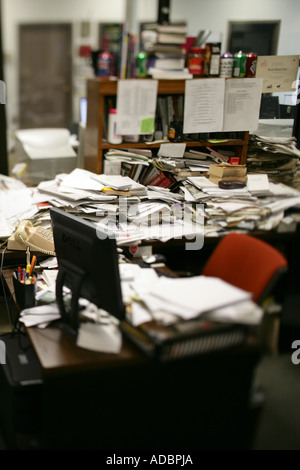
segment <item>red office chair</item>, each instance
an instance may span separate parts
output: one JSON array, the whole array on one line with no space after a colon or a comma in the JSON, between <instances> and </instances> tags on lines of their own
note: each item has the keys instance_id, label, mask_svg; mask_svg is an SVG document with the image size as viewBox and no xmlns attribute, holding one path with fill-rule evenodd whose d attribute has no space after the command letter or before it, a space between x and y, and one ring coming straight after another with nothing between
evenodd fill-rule
<instances>
[{"instance_id":1,"label":"red office chair","mask_svg":"<svg viewBox=\"0 0 300 470\"><path fill-rule=\"evenodd\" d=\"M231 284L252 293L252 299L260 305L271 292L279 278L287 269L288 264L286 259L278 250L267 243L252 236L238 233L230 233L221 240L213 252L202 271L202 275L218 277Z\"/></svg>"}]
</instances>

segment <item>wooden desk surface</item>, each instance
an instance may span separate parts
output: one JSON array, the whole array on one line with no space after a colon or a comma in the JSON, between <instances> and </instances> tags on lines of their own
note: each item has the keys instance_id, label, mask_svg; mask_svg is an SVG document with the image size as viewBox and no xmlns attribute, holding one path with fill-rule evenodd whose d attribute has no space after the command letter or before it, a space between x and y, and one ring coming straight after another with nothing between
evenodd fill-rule
<instances>
[{"instance_id":1,"label":"wooden desk surface","mask_svg":"<svg viewBox=\"0 0 300 470\"><path fill-rule=\"evenodd\" d=\"M43 329L32 327L26 329L28 335L30 339L43 369L45 373L62 373L68 371L75 371L91 369L102 369L144 363L150 360L124 337L120 354L104 353L96 352L77 347L74 340L63 332L57 327L53 326L49 326ZM4 269L3 274L4 278L14 302L16 302L12 279L12 269Z\"/></svg>"},{"instance_id":2,"label":"wooden desk surface","mask_svg":"<svg viewBox=\"0 0 300 470\"><path fill-rule=\"evenodd\" d=\"M27 332L43 369L44 373L60 373L84 370L112 368L122 366L133 365L150 361L146 357L133 346L123 339L122 351L118 354L96 352L77 347L74 340L69 337L58 328L54 326L48 326L47 328L41 329L34 327L27 328Z\"/></svg>"}]
</instances>

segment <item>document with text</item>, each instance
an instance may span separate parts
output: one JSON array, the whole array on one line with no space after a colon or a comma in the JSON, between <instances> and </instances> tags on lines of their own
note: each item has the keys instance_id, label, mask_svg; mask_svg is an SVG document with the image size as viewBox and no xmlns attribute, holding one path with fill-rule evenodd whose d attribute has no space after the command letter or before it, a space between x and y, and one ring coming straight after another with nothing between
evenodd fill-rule
<instances>
[{"instance_id":1,"label":"document with text","mask_svg":"<svg viewBox=\"0 0 300 470\"><path fill-rule=\"evenodd\" d=\"M117 101L117 134L126 135L149 134L154 132L154 128L156 108L157 98L158 81L153 79L137 80L132 79L130 80L125 79L123 80L118 80Z\"/></svg>"},{"instance_id":2,"label":"document with text","mask_svg":"<svg viewBox=\"0 0 300 470\"><path fill-rule=\"evenodd\" d=\"M224 96L225 80L221 78L215 79L187 80L185 86L184 124L183 129L183 133L217 132L222 131L223 121Z\"/></svg>"},{"instance_id":3,"label":"document with text","mask_svg":"<svg viewBox=\"0 0 300 470\"><path fill-rule=\"evenodd\" d=\"M257 129L258 125L259 113L261 100L261 96L263 80L259 78L242 78L240 79L234 79L226 80L225 89L225 99L224 110L223 131L253 131Z\"/></svg>"}]
</instances>

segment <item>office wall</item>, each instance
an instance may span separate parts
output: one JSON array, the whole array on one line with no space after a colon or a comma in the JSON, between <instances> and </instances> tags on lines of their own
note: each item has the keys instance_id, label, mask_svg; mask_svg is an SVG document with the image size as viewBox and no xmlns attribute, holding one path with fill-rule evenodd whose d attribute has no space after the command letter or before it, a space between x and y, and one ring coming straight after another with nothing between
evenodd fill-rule
<instances>
[{"instance_id":1,"label":"office wall","mask_svg":"<svg viewBox=\"0 0 300 470\"><path fill-rule=\"evenodd\" d=\"M97 48L98 26L99 22L122 22L126 21L127 1L134 3L136 20L140 22L145 21L156 21L158 0L114 0L110 1L104 0L3 0L3 37L5 80L7 87L7 105L8 123L10 128L17 127L18 121L18 25L22 23L43 22L70 22L73 26L73 36L74 52L77 47L81 21L90 21L91 28L92 46ZM281 20L278 54L300 54L300 0L253 0L249 2L238 0L170 0L171 11L170 16L171 21L186 20L188 27L188 35L195 35L202 29L208 29L214 32L214 37L220 36L223 52L226 48L228 21L235 20Z\"/></svg>"},{"instance_id":2,"label":"office wall","mask_svg":"<svg viewBox=\"0 0 300 470\"><path fill-rule=\"evenodd\" d=\"M207 29L221 33L224 53L225 44L227 40L228 24L229 21L248 21L281 20L281 24L278 48L278 55L300 54L300 4L299 0L287 0L283 3L282 0L253 0L249 1L233 0L184 0L171 0L171 18L174 22L180 19L188 19L189 34L196 34L201 29Z\"/></svg>"},{"instance_id":3,"label":"office wall","mask_svg":"<svg viewBox=\"0 0 300 470\"><path fill-rule=\"evenodd\" d=\"M3 42L5 77L7 88L7 116L9 132L9 148L13 145L12 135L18 127L18 78L19 74L18 65L19 56L18 45L18 25L24 23L39 23L64 22L71 23L73 28L73 46L74 58L77 53L78 42L80 38L80 22L89 20L91 29L91 47L98 49L98 24L102 22L125 22L127 7L126 0L114 0L110 1L98 0L3 0ZM138 0L128 0L136 4L137 10L136 15L137 21L156 21L157 7L156 1ZM74 112L76 115L76 104L78 100L74 97ZM73 78L76 75L74 62Z\"/></svg>"}]
</instances>

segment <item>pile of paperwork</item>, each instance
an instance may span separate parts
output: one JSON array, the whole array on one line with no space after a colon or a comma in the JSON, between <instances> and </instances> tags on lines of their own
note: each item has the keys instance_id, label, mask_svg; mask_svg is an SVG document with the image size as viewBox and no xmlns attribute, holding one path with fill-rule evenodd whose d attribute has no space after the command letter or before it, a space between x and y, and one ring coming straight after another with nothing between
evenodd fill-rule
<instances>
[{"instance_id":1,"label":"pile of paperwork","mask_svg":"<svg viewBox=\"0 0 300 470\"><path fill-rule=\"evenodd\" d=\"M178 278L158 277L155 271L150 268L141 268L136 265L120 264L120 271L124 303L131 304L130 321L135 327L147 321L156 320L168 324L175 323L178 319L190 320L203 315L207 318L215 319L219 321L249 324L259 324L262 317L262 310L251 299L251 294L228 283L218 278L199 275L187 278Z\"/></svg>"},{"instance_id":2,"label":"pile of paperwork","mask_svg":"<svg viewBox=\"0 0 300 470\"><path fill-rule=\"evenodd\" d=\"M151 185L144 185L127 176L98 174L77 168L68 174L58 174L54 180L41 182L36 188L7 184L15 180L1 180L9 188L0 192L0 237L5 240L12 234L17 224L24 219L29 219L36 225L43 225L47 228L51 226L49 207L56 206L96 224L102 229L114 234L118 245L138 244L143 240L158 240L164 242L173 239L196 240L195 246L187 249L201 249L204 243L198 241L207 236L216 236L233 231L246 233L256 230L294 230L299 220L300 198L300 191L292 186L274 182L267 173L253 173L248 170L246 187L238 189L222 189L205 175L192 173L178 177L175 189ZM160 157L160 165L169 167L176 163L176 159Z\"/></svg>"}]
</instances>

